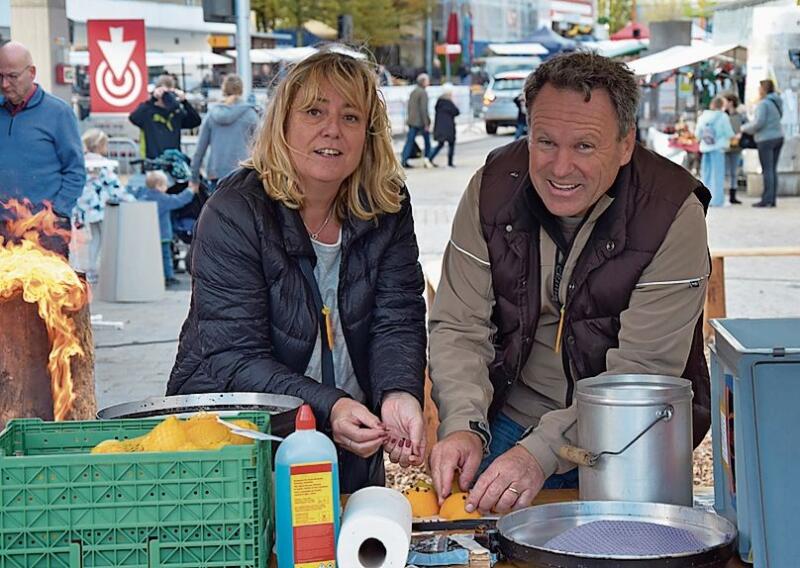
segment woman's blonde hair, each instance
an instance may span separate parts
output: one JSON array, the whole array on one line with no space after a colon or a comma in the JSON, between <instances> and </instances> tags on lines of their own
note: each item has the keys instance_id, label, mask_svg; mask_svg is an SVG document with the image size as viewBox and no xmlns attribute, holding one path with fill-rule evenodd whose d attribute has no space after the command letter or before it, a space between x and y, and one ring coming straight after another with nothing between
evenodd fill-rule
<instances>
[{"instance_id":1,"label":"woman's blonde hair","mask_svg":"<svg viewBox=\"0 0 800 568\"><path fill-rule=\"evenodd\" d=\"M108 141L108 136L101 130L97 128L91 128L84 133L81 138L85 151L92 153L101 153L97 151L104 145L107 145Z\"/></svg>"},{"instance_id":2,"label":"woman's blonde hair","mask_svg":"<svg viewBox=\"0 0 800 568\"><path fill-rule=\"evenodd\" d=\"M374 220L379 214L399 212L404 176L392 149L391 129L385 103L378 89L377 76L371 64L336 51L323 50L295 64L278 86L271 100L252 149L252 156L242 164L258 172L266 192L272 198L291 208L298 209L303 207L304 198L297 174L290 158L291 153L286 137L286 128L292 111L310 109L320 97L322 83L327 82L351 105L365 116L366 137L359 166L343 183L334 203L337 218L344 219L349 214L363 220Z\"/></svg>"}]
</instances>

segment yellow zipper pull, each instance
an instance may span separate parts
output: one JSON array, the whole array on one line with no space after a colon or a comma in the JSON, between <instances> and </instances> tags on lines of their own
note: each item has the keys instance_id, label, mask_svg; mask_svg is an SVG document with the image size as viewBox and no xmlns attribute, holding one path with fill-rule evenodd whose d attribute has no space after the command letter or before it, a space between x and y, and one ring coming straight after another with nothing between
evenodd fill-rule
<instances>
[{"instance_id":1,"label":"yellow zipper pull","mask_svg":"<svg viewBox=\"0 0 800 568\"><path fill-rule=\"evenodd\" d=\"M322 311L323 316L324 316L328 347L332 352L334 343L334 333L332 321L331 316L331 309L327 306L323 306Z\"/></svg>"},{"instance_id":2,"label":"yellow zipper pull","mask_svg":"<svg viewBox=\"0 0 800 568\"><path fill-rule=\"evenodd\" d=\"M555 353L560 353L561 349L562 337L564 325L565 317L565 307L561 305L560 312L560 319L558 325L557 332L554 349Z\"/></svg>"}]
</instances>

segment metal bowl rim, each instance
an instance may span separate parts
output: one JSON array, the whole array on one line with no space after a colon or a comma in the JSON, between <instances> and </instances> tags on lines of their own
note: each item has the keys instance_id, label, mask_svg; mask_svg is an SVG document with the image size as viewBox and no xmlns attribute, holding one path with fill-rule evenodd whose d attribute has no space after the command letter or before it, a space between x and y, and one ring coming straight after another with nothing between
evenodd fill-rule
<instances>
[{"instance_id":1,"label":"metal bowl rim","mask_svg":"<svg viewBox=\"0 0 800 568\"><path fill-rule=\"evenodd\" d=\"M199 393L195 394L151 397L138 401L121 403L103 408L97 412L97 418L102 419L114 419L147 412L179 413L181 408L191 409L201 407L208 407L212 410L215 405L223 406L240 405L271 407L287 412L297 409L304 402L300 398L288 395L248 392L226 392L222 393ZM244 411L253 409L240 409Z\"/></svg>"},{"instance_id":2,"label":"metal bowl rim","mask_svg":"<svg viewBox=\"0 0 800 568\"><path fill-rule=\"evenodd\" d=\"M727 519L715 513L704 509L660 503L612 501L572 501L561 503L551 503L533 506L510 513L500 518L496 524L501 537L517 545L540 551L568 556L573 558L633 560L655 560L669 558L687 558L730 545L736 539L737 533L736 527ZM716 532L722 538L721 542L709 545L695 551L666 555L611 555L579 554L518 541L507 534L510 530L507 525L534 512L538 513L533 520L540 522L564 518L596 518L602 521L602 515L613 516L627 516L640 521L662 524L666 517L664 515L648 514L648 510L674 512L673 519L680 513L715 521L711 524L683 521L684 527L699 527ZM580 509L602 509L591 514ZM682 529L679 523L672 523Z\"/></svg>"}]
</instances>

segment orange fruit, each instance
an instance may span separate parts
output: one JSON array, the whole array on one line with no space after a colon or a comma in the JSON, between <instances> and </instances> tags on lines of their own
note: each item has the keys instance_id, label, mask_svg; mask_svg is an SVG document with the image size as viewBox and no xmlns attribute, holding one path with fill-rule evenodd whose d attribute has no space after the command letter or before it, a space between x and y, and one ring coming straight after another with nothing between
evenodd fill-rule
<instances>
[{"instance_id":1,"label":"orange fruit","mask_svg":"<svg viewBox=\"0 0 800 568\"><path fill-rule=\"evenodd\" d=\"M468 493L460 492L455 492L446 498L441 507L439 513L440 517L447 520L452 520L475 519L481 517L480 513L476 510L469 514L465 509Z\"/></svg>"},{"instance_id":2,"label":"orange fruit","mask_svg":"<svg viewBox=\"0 0 800 568\"><path fill-rule=\"evenodd\" d=\"M434 490L429 487L422 487L418 485L403 492L411 505L413 517L430 517L439 514L438 498Z\"/></svg>"}]
</instances>

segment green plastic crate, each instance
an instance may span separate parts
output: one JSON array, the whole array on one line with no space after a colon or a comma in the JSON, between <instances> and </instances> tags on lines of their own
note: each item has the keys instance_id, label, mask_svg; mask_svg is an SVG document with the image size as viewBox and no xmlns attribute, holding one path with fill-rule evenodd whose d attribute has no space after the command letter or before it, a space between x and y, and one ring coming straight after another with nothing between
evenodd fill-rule
<instances>
[{"instance_id":1,"label":"green plastic crate","mask_svg":"<svg viewBox=\"0 0 800 568\"><path fill-rule=\"evenodd\" d=\"M38 419L12 420L0 435L0 568L71 568L108 566L175 567L266 567L272 546L271 454L268 442L231 446L212 451L133 453L90 455L89 450L101 441L112 438L124 439L142 436L158 424L161 419L89 421L81 422L45 422ZM242 412L236 417L251 420L264 432L270 432L268 413Z\"/></svg>"}]
</instances>

